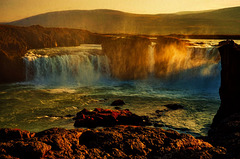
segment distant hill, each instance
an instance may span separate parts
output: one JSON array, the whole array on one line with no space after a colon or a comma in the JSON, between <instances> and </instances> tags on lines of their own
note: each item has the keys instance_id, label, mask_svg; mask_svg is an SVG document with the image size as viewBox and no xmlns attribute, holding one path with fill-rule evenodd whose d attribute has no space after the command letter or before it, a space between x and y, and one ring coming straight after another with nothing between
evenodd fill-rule
<instances>
[{"instance_id":1,"label":"distant hill","mask_svg":"<svg viewBox=\"0 0 240 159\"><path fill-rule=\"evenodd\" d=\"M41 25L47 27L62 27L83 29L88 30L93 32L104 33L120 33L143 34L240 34L240 7L235 7L231 8L227 8L223 9L206 11L194 12L182 12L174 14L158 14L154 15L146 14L134 14L128 13L112 10L77 10L65 11L51 12L34 16L20 20L9 23L9 24L14 25L24 26L37 25Z\"/></svg>"}]
</instances>

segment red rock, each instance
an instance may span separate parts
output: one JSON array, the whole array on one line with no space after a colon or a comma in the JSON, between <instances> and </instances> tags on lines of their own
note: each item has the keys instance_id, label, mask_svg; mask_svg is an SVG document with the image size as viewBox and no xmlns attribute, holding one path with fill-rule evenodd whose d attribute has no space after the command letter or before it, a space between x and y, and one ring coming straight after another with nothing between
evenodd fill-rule
<instances>
[{"instance_id":1,"label":"red rock","mask_svg":"<svg viewBox=\"0 0 240 159\"><path fill-rule=\"evenodd\" d=\"M109 127L107 126L122 125L149 125L149 121L145 122L145 117L141 117L136 115L132 113L128 110L114 110L98 108L96 108L92 111L89 111L85 109L76 114L78 115L74 118L75 120L74 126L77 127L85 127L92 128L102 126Z\"/></svg>"},{"instance_id":2,"label":"red rock","mask_svg":"<svg viewBox=\"0 0 240 159\"><path fill-rule=\"evenodd\" d=\"M216 158L226 158L226 151L224 148L214 147L210 144L186 134L181 134L175 131L152 128L129 126L120 126L116 127L110 127L102 129L90 130L78 129L68 130L60 128L55 128L36 133L35 137L27 138L23 138L20 142L18 138L8 141L0 142L0 158L209 158L207 159Z\"/></svg>"}]
</instances>

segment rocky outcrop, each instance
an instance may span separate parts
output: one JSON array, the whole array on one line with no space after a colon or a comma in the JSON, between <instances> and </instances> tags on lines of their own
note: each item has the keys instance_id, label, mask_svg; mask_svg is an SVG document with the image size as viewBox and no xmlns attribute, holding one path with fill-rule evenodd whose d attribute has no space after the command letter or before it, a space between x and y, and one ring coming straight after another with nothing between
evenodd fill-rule
<instances>
[{"instance_id":1,"label":"rocky outcrop","mask_svg":"<svg viewBox=\"0 0 240 159\"><path fill-rule=\"evenodd\" d=\"M89 128L102 127L108 127L118 125L133 125L142 126L151 125L151 122L150 122L148 117L144 116L139 116L133 113L126 109L124 110L114 110L98 108L96 108L92 111L90 111L86 109L84 109L78 113L74 119L75 121L74 126L77 127L85 127Z\"/></svg>"},{"instance_id":2,"label":"rocky outcrop","mask_svg":"<svg viewBox=\"0 0 240 159\"><path fill-rule=\"evenodd\" d=\"M178 104L174 103L176 104L171 104L163 105L166 107L172 110L182 109L185 107L180 104Z\"/></svg>"},{"instance_id":3,"label":"rocky outcrop","mask_svg":"<svg viewBox=\"0 0 240 159\"><path fill-rule=\"evenodd\" d=\"M232 41L226 41L220 43L219 52L220 50L222 67L221 76L221 86L219 92L221 100L221 104L219 109L213 120L211 127L208 134L208 141L214 145L223 146L227 148L228 154L228 158L240 158L240 151L239 153L240 145L240 107L239 100L240 96L239 92L240 88L240 69L239 65L240 55L240 47Z\"/></svg>"},{"instance_id":4,"label":"rocky outcrop","mask_svg":"<svg viewBox=\"0 0 240 159\"><path fill-rule=\"evenodd\" d=\"M221 120L218 125L215 126L209 130L208 135L208 142L216 146L222 146L226 148L228 153L227 154L228 157L226 158L240 158L240 151L239 153L240 147L240 113L236 113L234 114L229 116Z\"/></svg>"},{"instance_id":5,"label":"rocky outcrop","mask_svg":"<svg viewBox=\"0 0 240 159\"><path fill-rule=\"evenodd\" d=\"M213 122L212 126L218 125L221 121L235 113L240 113L240 105L239 100L240 96L239 92L240 88L240 82L239 84L240 78L240 69L239 65L240 55L240 47L232 41L221 42L219 49L221 57L221 64L222 68L221 75L221 85L219 90L219 94L221 99L221 105L218 111L213 120Z\"/></svg>"},{"instance_id":6,"label":"rocky outcrop","mask_svg":"<svg viewBox=\"0 0 240 159\"><path fill-rule=\"evenodd\" d=\"M200 158L223 158L226 152L224 148L218 147L214 147L210 144L186 134L180 134L176 131L151 128L127 126L120 126L118 127L107 128L94 130L86 129L78 129L68 130L60 128L54 128L37 133L31 136L12 139L12 134L5 133L6 140L0 135L0 158L82 158L80 159L89 158L166 158L170 159L181 158L187 159ZM6 132L6 129L0 129L0 132ZM19 134L23 133L20 129ZM8 132L12 132L8 128Z\"/></svg>"},{"instance_id":7,"label":"rocky outcrop","mask_svg":"<svg viewBox=\"0 0 240 159\"><path fill-rule=\"evenodd\" d=\"M19 27L6 25L0 25L0 83L8 82L23 81L25 78L25 67L22 58L26 52L30 49L45 48L57 47L62 46L75 46L79 45L83 43L101 43L104 37L97 34L90 33L90 32L78 29L54 28L44 28L40 26L23 27Z\"/></svg>"},{"instance_id":8,"label":"rocky outcrop","mask_svg":"<svg viewBox=\"0 0 240 159\"><path fill-rule=\"evenodd\" d=\"M121 106L125 105L125 102L123 100L119 99L114 101L111 103L111 106Z\"/></svg>"}]
</instances>

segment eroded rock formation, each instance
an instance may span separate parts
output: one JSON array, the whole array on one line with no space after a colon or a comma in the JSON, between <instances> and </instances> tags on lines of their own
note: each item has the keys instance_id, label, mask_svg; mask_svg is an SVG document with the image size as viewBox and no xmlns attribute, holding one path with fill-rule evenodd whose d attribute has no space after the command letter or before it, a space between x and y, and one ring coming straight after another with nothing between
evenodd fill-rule
<instances>
[{"instance_id":1,"label":"eroded rock formation","mask_svg":"<svg viewBox=\"0 0 240 159\"><path fill-rule=\"evenodd\" d=\"M208 134L208 141L214 145L217 145L226 147L228 152L228 158L240 158L240 151L239 153L240 145L240 105L239 101L240 93L239 95L240 85L240 69L239 65L240 55L240 47L232 41L227 41L219 43L222 45L219 49L221 56L222 71L221 72L221 86L219 92L221 100L221 104L219 109L213 120L213 122Z\"/></svg>"},{"instance_id":2,"label":"eroded rock formation","mask_svg":"<svg viewBox=\"0 0 240 159\"><path fill-rule=\"evenodd\" d=\"M210 144L186 134L180 134L176 131L150 128L127 126L119 126L121 127L116 127L93 130L87 129L78 129L68 130L60 128L55 128L36 133L32 133L24 131L11 129L0 129L0 158L82 158L80 159L89 158L166 158L170 159L181 158L187 159L200 158L219 158L224 157L226 152L224 148L218 147L214 147ZM14 136L12 132L17 132L23 136L18 135ZM30 135L23 135L25 134L32 134Z\"/></svg>"},{"instance_id":3,"label":"eroded rock formation","mask_svg":"<svg viewBox=\"0 0 240 159\"><path fill-rule=\"evenodd\" d=\"M240 96L239 92L240 88L239 80L240 82L240 69L239 65L240 55L240 47L232 41L221 42L219 49L221 57L221 64L222 68L221 73L221 85L219 90L219 94L221 99L221 105L217 113L214 118L212 126L218 125L221 121L235 113L240 113L240 104L239 102Z\"/></svg>"}]
</instances>

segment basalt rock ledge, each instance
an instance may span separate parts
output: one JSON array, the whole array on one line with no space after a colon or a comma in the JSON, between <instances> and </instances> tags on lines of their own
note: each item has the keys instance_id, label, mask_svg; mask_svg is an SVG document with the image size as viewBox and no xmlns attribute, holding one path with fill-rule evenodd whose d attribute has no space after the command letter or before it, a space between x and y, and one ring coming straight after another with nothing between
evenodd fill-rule
<instances>
[{"instance_id":1,"label":"basalt rock ledge","mask_svg":"<svg viewBox=\"0 0 240 159\"><path fill-rule=\"evenodd\" d=\"M72 159L77 158L81 159L88 158L164 158L173 159L180 158L189 159L202 158L206 159L213 158L224 158L226 151L223 147L215 147L210 144L199 139L195 139L193 136L186 134L179 134L178 132L170 130L164 130L160 128L151 128L132 126L119 126L117 127L111 127L100 129L90 130L92 129L76 129L68 130L61 128L54 128L37 133L29 133L31 132L15 129L0 129L0 158L70 158Z\"/></svg>"}]
</instances>

